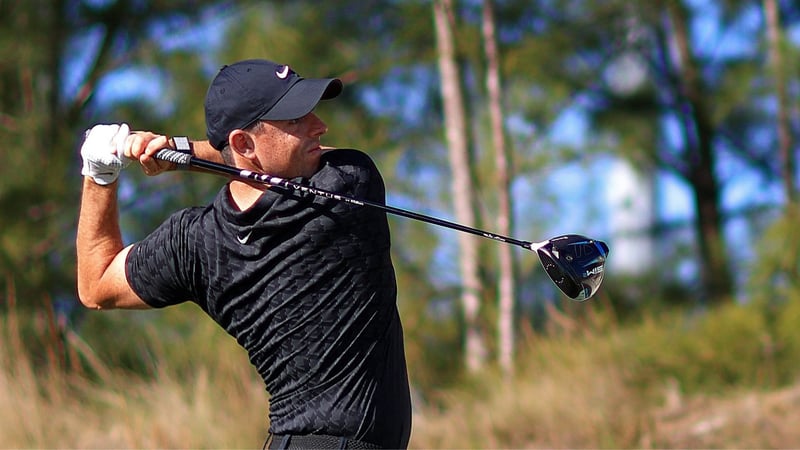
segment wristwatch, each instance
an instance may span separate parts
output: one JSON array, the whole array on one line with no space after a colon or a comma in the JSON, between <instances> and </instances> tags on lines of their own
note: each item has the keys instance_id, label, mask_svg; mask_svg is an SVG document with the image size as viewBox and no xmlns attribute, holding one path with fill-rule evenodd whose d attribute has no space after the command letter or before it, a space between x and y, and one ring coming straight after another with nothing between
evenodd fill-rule
<instances>
[{"instance_id":1,"label":"wristwatch","mask_svg":"<svg viewBox=\"0 0 800 450\"><path fill-rule=\"evenodd\" d=\"M188 137L184 136L176 136L172 138L175 145L176 150L187 153L191 153L192 150L190 144Z\"/></svg>"}]
</instances>

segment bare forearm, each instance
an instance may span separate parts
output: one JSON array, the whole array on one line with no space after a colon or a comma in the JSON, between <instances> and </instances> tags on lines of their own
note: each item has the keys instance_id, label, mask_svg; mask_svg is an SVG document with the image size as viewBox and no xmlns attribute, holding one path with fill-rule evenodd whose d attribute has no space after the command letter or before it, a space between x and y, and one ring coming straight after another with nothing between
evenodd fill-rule
<instances>
[{"instance_id":1,"label":"bare forearm","mask_svg":"<svg viewBox=\"0 0 800 450\"><path fill-rule=\"evenodd\" d=\"M223 163L222 162L221 152L215 149L210 145L208 141L193 141L192 144L193 155L199 158L219 163Z\"/></svg>"},{"instance_id":2,"label":"bare forearm","mask_svg":"<svg viewBox=\"0 0 800 450\"><path fill-rule=\"evenodd\" d=\"M83 183L76 241L77 263L77 287L80 300L86 307L98 309L105 308L144 308L148 306L133 290L128 283L125 271L125 259L131 247L124 248L119 223L117 188L119 173L126 165L122 158L132 155L130 147L136 139L132 138L127 124L98 124L88 131L81 148ZM153 165L159 162L151 159L148 164Z\"/></svg>"},{"instance_id":3,"label":"bare forearm","mask_svg":"<svg viewBox=\"0 0 800 450\"><path fill-rule=\"evenodd\" d=\"M84 178L76 241L77 259L77 280L79 297L89 307L99 307L103 296L101 280L114 259L124 249L119 225L117 193L117 182L107 186L99 186L88 177Z\"/></svg>"}]
</instances>

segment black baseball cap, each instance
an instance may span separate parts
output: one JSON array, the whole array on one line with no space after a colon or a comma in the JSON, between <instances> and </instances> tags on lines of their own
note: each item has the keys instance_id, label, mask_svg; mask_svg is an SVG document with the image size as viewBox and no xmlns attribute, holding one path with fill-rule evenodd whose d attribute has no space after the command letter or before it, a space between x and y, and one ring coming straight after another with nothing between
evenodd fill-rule
<instances>
[{"instance_id":1,"label":"black baseball cap","mask_svg":"<svg viewBox=\"0 0 800 450\"><path fill-rule=\"evenodd\" d=\"M232 130L245 128L260 120L290 120L300 118L311 112L321 100L334 98L341 93L343 86L339 79L332 78L306 79L299 76L289 66L262 59L250 59L223 66L210 85L205 102L205 115L209 142L216 149L221 150L227 143L229 134Z\"/></svg>"}]
</instances>

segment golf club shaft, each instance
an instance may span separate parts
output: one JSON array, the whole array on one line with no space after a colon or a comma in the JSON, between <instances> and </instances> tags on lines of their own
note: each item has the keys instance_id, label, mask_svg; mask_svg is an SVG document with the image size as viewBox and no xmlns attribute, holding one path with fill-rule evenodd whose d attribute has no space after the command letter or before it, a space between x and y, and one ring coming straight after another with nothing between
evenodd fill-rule
<instances>
[{"instance_id":1,"label":"golf club shaft","mask_svg":"<svg viewBox=\"0 0 800 450\"><path fill-rule=\"evenodd\" d=\"M508 237L430 216L380 203L358 199L325 190L299 184L283 178L261 173L245 170L196 157L191 154L169 149L162 149L154 156L158 159L174 163L179 166L200 168L213 173L222 174L244 181L250 181L273 186L277 186L287 189L299 191L329 198L360 206L368 206L380 209L389 213L464 232L501 242L519 246L529 250L535 250L540 244Z\"/></svg>"}]
</instances>

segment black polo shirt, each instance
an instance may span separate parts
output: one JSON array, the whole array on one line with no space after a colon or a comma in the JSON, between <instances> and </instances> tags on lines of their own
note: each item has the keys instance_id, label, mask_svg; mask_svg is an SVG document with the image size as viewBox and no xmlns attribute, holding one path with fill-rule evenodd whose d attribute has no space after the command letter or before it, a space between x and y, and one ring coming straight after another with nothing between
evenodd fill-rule
<instances>
[{"instance_id":1,"label":"black polo shirt","mask_svg":"<svg viewBox=\"0 0 800 450\"><path fill-rule=\"evenodd\" d=\"M227 184L209 206L178 211L141 242L135 244L126 261L126 274L131 287L149 305L157 308L193 300L247 350L250 360L264 380L270 396L270 431L275 434L324 434L344 436L391 448L407 447L410 432L411 410L402 329L396 304L396 282L390 255L390 239L386 213L375 208L352 205L333 199L296 192L265 192L251 208L243 212L234 207ZM367 154L354 150L334 150L323 155L320 170L308 180L294 179L315 187L371 201L384 202L385 192L381 175Z\"/></svg>"}]
</instances>

